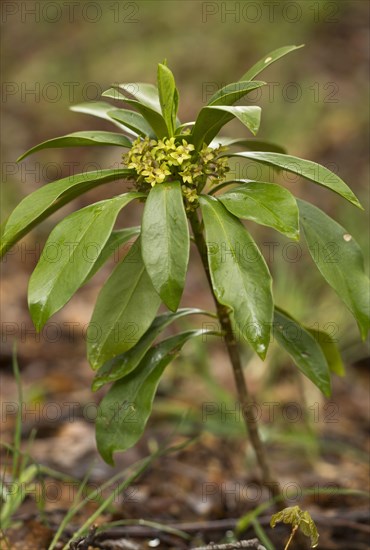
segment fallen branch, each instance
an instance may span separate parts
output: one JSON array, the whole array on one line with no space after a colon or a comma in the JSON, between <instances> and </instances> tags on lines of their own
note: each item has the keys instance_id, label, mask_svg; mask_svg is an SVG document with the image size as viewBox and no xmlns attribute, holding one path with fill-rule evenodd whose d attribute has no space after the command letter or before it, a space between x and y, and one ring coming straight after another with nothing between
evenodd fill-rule
<instances>
[{"instance_id":1,"label":"fallen branch","mask_svg":"<svg viewBox=\"0 0 370 550\"><path fill-rule=\"evenodd\" d=\"M216 544L210 543L208 546L197 547L193 550L234 550L242 548L253 548L256 550L266 550L266 548L259 543L258 539L252 539L248 540L244 540L232 543L220 544Z\"/></svg>"}]
</instances>

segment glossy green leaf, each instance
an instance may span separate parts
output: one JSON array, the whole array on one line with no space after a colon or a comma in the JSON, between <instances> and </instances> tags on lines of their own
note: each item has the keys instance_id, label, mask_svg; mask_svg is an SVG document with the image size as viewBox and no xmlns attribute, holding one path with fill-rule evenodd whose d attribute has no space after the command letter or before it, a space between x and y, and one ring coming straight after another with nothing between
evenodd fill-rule
<instances>
[{"instance_id":1,"label":"glossy green leaf","mask_svg":"<svg viewBox=\"0 0 370 550\"><path fill-rule=\"evenodd\" d=\"M341 178L326 168L314 162L298 158L293 156L275 153L265 152L253 152L244 152L228 153L227 156L247 158L261 163L271 165L299 175L322 186L330 189L343 197L356 206L363 208L354 194Z\"/></svg>"},{"instance_id":2,"label":"glossy green leaf","mask_svg":"<svg viewBox=\"0 0 370 550\"><path fill-rule=\"evenodd\" d=\"M240 81L251 81L266 68L277 60L291 52L301 48L305 45L301 44L303 45L295 46L296 45L282 47L275 50L267 54L264 58L260 60L247 71L240 79Z\"/></svg>"},{"instance_id":3,"label":"glossy green leaf","mask_svg":"<svg viewBox=\"0 0 370 550\"><path fill-rule=\"evenodd\" d=\"M135 131L143 137L147 136L156 137L156 129L163 133L165 126L164 121L159 110L150 105L150 102L142 104L140 102L131 99L116 89L112 88L103 93L102 95L108 97L121 100L133 105L139 110L139 113L125 109L117 109L109 111L109 115L115 120L123 124L125 124L130 128Z\"/></svg>"},{"instance_id":4,"label":"glossy green leaf","mask_svg":"<svg viewBox=\"0 0 370 550\"><path fill-rule=\"evenodd\" d=\"M336 340L328 333L314 328L305 327L308 332L312 335L320 346L324 354L328 364L330 371L340 376L345 376L345 370L340 353L336 344Z\"/></svg>"},{"instance_id":5,"label":"glossy green leaf","mask_svg":"<svg viewBox=\"0 0 370 550\"><path fill-rule=\"evenodd\" d=\"M300 218L304 233L311 255L321 273L356 318L362 337L365 338L370 327L370 282L364 270L364 260L359 246L352 236L339 224L318 208L302 200L297 200L300 212Z\"/></svg>"},{"instance_id":6,"label":"glossy green leaf","mask_svg":"<svg viewBox=\"0 0 370 550\"><path fill-rule=\"evenodd\" d=\"M127 98L133 98L141 103L146 106L160 113L161 113L161 109L157 87L151 84L145 83L126 83L122 84L118 84L117 86L123 93Z\"/></svg>"},{"instance_id":7,"label":"glossy green leaf","mask_svg":"<svg viewBox=\"0 0 370 550\"><path fill-rule=\"evenodd\" d=\"M131 83L133 84L119 85L124 93L115 88L111 88L103 93L102 95L113 99L125 101L131 103L126 100L134 99L150 109L155 111L160 114L162 113L157 88L154 86L149 84L135 83ZM175 125L181 127L181 124L176 115L178 108L178 101L179 101L177 89L175 89L174 97ZM189 126L188 122L185 126ZM125 85L127 89L126 91Z\"/></svg>"},{"instance_id":8,"label":"glossy green leaf","mask_svg":"<svg viewBox=\"0 0 370 550\"><path fill-rule=\"evenodd\" d=\"M144 263L153 285L165 304L173 311L177 309L183 292L188 264L190 243L188 224L182 197L181 186L179 182L170 182L156 185L152 188L146 201L142 221L142 251Z\"/></svg>"},{"instance_id":9,"label":"glossy green leaf","mask_svg":"<svg viewBox=\"0 0 370 550\"><path fill-rule=\"evenodd\" d=\"M116 100L126 101L127 97L126 95L121 92L117 89L112 87L106 90L102 93L102 97L107 97ZM111 108L112 110L112 105Z\"/></svg>"},{"instance_id":10,"label":"glossy green leaf","mask_svg":"<svg viewBox=\"0 0 370 550\"><path fill-rule=\"evenodd\" d=\"M158 66L157 78L158 84L158 91L162 114L167 126L169 136L173 136L176 125L176 117L178 105L178 93L176 89L175 79L170 69L165 65L160 63Z\"/></svg>"},{"instance_id":11,"label":"glossy green leaf","mask_svg":"<svg viewBox=\"0 0 370 550\"><path fill-rule=\"evenodd\" d=\"M137 227L126 228L112 231L108 239L97 258L93 265L91 270L86 278L83 283L84 284L94 276L103 266L112 254L114 254L122 245L127 243L136 237L140 234L140 226L135 226Z\"/></svg>"},{"instance_id":12,"label":"glossy green leaf","mask_svg":"<svg viewBox=\"0 0 370 550\"><path fill-rule=\"evenodd\" d=\"M198 116L191 135L196 148L200 148L204 141L207 145L213 140L223 126L234 118L237 118L255 135L259 129L261 113L261 108L257 106L219 106L209 106L202 108Z\"/></svg>"},{"instance_id":13,"label":"glossy green leaf","mask_svg":"<svg viewBox=\"0 0 370 550\"><path fill-rule=\"evenodd\" d=\"M181 135L179 136L184 136L184 139L187 135L188 134L183 134L184 130L189 130L195 125L195 121L191 121L181 124L179 124L176 129L176 133L175 131L176 136Z\"/></svg>"},{"instance_id":14,"label":"glossy green leaf","mask_svg":"<svg viewBox=\"0 0 370 550\"><path fill-rule=\"evenodd\" d=\"M108 121L112 123L131 135L136 136L136 132L131 130L130 127L126 126L111 118L108 114L114 107L110 104L106 102L100 101L98 102L88 102L71 106L70 109L72 111L97 117Z\"/></svg>"},{"instance_id":15,"label":"glossy green leaf","mask_svg":"<svg viewBox=\"0 0 370 550\"><path fill-rule=\"evenodd\" d=\"M88 330L88 355L91 366L95 370L102 366L105 362L115 356L125 352L134 346L152 323L161 302L159 295L155 291L142 260L141 254L140 237L122 261L116 267L99 294Z\"/></svg>"},{"instance_id":16,"label":"glossy green leaf","mask_svg":"<svg viewBox=\"0 0 370 550\"><path fill-rule=\"evenodd\" d=\"M293 195L283 187L271 183L253 182L246 180L244 185L236 187L219 196L218 199L230 212L239 218L248 219L260 224L271 227L293 239L297 240L299 237L299 224L298 217L299 213L296 201ZM244 180L235 180L241 184Z\"/></svg>"},{"instance_id":17,"label":"glossy green leaf","mask_svg":"<svg viewBox=\"0 0 370 550\"><path fill-rule=\"evenodd\" d=\"M206 105L233 105L237 101L246 96L248 93L265 85L267 83L260 81L253 81L243 82L239 81L239 82L232 83L218 90L210 99Z\"/></svg>"},{"instance_id":18,"label":"glossy green leaf","mask_svg":"<svg viewBox=\"0 0 370 550\"><path fill-rule=\"evenodd\" d=\"M208 145L211 147L217 147L221 145L228 147L238 146L245 147L249 150L256 151L265 151L286 154L286 150L282 147L273 143L268 142L254 139L254 138L247 139L243 138L231 138L218 136Z\"/></svg>"},{"instance_id":19,"label":"glossy green leaf","mask_svg":"<svg viewBox=\"0 0 370 550\"><path fill-rule=\"evenodd\" d=\"M195 314L210 315L208 312L198 309L192 309L188 308L179 310L175 313L166 313L157 317L149 328L137 343L136 345L126 352L117 356L110 360L101 367L97 373L93 382L92 387L93 391L96 391L106 384L120 379L126 376L136 368L158 336L164 331L167 326L176 321L182 317Z\"/></svg>"},{"instance_id":20,"label":"glossy green leaf","mask_svg":"<svg viewBox=\"0 0 370 550\"><path fill-rule=\"evenodd\" d=\"M155 110L148 106L143 104L136 100L126 99L126 103L133 106L144 118L150 126L155 133L158 138L162 138L168 136L168 132L166 123L161 113L159 113Z\"/></svg>"},{"instance_id":21,"label":"glossy green leaf","mask_svg":"<svg viewBox=\"0 0 370 550\"><path fill-rule=\"evenodd\" d=\"M259 249L250 235L239 220L229 213L223 205L215 198L202 195L200 199L206 234L208 259L213 288L219 302L231 308L234 321L241 336L248 341L261 358L265 357L270 339L270 333L273 314L272 282L267 266Z\"/></svg>"},{"instance_id":22,"label":"glossy green leaf","mask_svg":"<svg viewBox=\"0 0 370 550\"><path fill-rule=\"evenodd\" d=\"M143 136L150 135L154 132L157 137L164 137L168 134L166 122L162 115L159 103L157 88L153 87L157 96L157 101L141 101L142 97L142 94L131 94L137 99L131 99L113 88L110 89L103 93L104 96L122 100L136 108L139 113L122 109L113 112L109 112L109 116L122 123L123 124L128 123L124 121L130 118L129 112L132 118L132 123L136 123L137 131ZM145 126L138 124L136 120L138 117L143 118L145 123Z\"/></svg>"},{"instance_id":23,"label":"glossy green leaf","mask_svg":"<svg viewBox=\"0 0 370 550\"><path fill-rule=\"evenodd\" d=\"M50 317L65 305L86 279L109 237L118 214L121 209L134 199L144 195L137 193L129 193L90 205L68 216L53 229L46 243L38 263L30 278L28 293L28 300L30 312L35 327L39 331Z\"/></svg>"},{"instance_id":24,"label":"glossy green leaf","mask_svg":"<svg viewBox=\"0 0 370 550\"><path fill-rule=\"evenodd\" d=\"M115 169L113 170L98 170L71 176L62 179L48 184L38 189L23 199L9 216L3 232L0 253L2 257L11 247L34 227L64 205L83 193L105 183L129 177L134 171L126 169Z\"/></svg>"},{"instance_id":25,"label":"glossy green leaf","mask_svg":"<svg viewBox=\"0 0 370 550\"><path fill-rule=\"evenodd\" d=\"M312 381L326 396L330 396L331 390L330 377L329 368L324 354L320 346L315 339L304 327L282 310L275 308L274 317L273 330L274 336L280 346L284 348L304 375Z\"/></svg>"},{"instance_id":26,"label":"glossy green leaf","mask_svg":"<svg viewBox=\"0 0 370 550\"><path fill-rule=\"evenodd\" d=\"M100 131L83 131L73 133L60 137L51 139L40 144L30 149L18 158L17 162L23 160L24 158L37 151L50 148L74 147L85 146L105 146L109 145L130 148L132 144L130 140L126 136L117 133Z\"/></svg>"},{"instance_id":27,"label":"glossy green leaf","mask_svg":"<svg viewBox=\"0 0 370 550\"><path fill-rule=\"evenodd\" d=\"M177 116L179 105L179 93L177 89L178 88L175 88L174 97L174 124L175 130L179 127L181 126L181 122Z\"/></svg>"},{"instance_id":28,"label":"glossy green leaf","mask_svg":"<svg viewBox=\"0 0 370 550\"><path fill-rule=\"evenodd\" d=\"M191 338L202 335L209 332L201 330L193 330L184 332L163 341L148 351L138 367L132 372L119 381L115 382L101 402L99 406L96 423L96 436L99 453L108 464L113 464L113 453L119 450L124 451L133 446L141 437L151 412L154 398L160 379L166 366L173 361L185 343Z\"/></svg>"},{"instance_id":29,"label":"glossy green leaf","mask_svg":"<svg viewBox=\"0 0 370 550\"><path fill-rule=\"evenodd\" d=\"M125 109L113 109L111 105L111 110L108 111L109 115L111 119L120 123L124 126L135 132L135 135L139 135L143 137L147 136L154 137L154 133L151 127L143 116L137 112Z\"/></svg>"}]
</instances>

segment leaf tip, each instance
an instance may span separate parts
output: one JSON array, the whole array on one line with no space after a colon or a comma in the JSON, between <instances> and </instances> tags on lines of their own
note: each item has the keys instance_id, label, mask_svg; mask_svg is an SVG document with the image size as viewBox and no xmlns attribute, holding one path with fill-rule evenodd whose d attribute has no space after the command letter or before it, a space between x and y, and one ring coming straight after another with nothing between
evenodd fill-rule
<instances>
[{"instance_id":1,"label":"leaf tip","mask_svg":"<svg viewBox=\"0 0 370 550\"><path fill-rule=\"evenodd\" d=\"M295 241L299 241L300 239L300 232L299 228L292 228L292 229L287 236L293 240Z\"/></svg>"},{"instance_id":2,"label":"leaf tip","mask_svg":"<svg viewBox=\"0 0 370 550\"><path fill-rule=\"evenodd\" d=\"M169 289L167 284L166 287L162 289L161 290L159 295L164 303L168 308L170 311L175 313L178 310L181 298L181 289L174 289L172 290L176 291L171 293L171 289Z\"/></svg>"},{"instance_id":3,"label":"leaf tip","mask_svg":"<svg viewBox=\"0 0 370 550\"><path fill-rule=\"evenodd\" d=\"M29 302L29 310L32 321L37 333L40 333L44 326L47 320L47 318L43 313L39 303L35 303Z\"/></svg>"},{"instance_id":4,"label":"leaf tip","mask_svg":"<svg viewBox=\"0 0 370 550\"><path fill-rule=\"evenodd\" d=\"M102 383L101 385L100 381L94 379L91 384L91 390L94 392L98 391L102 386Z\"/></svg>"},{"instance_id":5,"label":"leaf tip","mask_svg":"<svg viewBox=\"0 0 370 550\"><path fill-rule=\"evenodd\" d=\"M40 333L43 328L45 325L45 321L41 319L36 319L32 316L31 315L33 323L37 333Z\"/></svg>"},{"instance_id":6,"label":"leaf tip","mask_svg":"<svg viewBox=\"0 0 370 550\"><path fill-rule=\"evenodd\" d=\"M113 457L113 451L111 448L107 449L103 449L97 445L99 453L105 462L109 465L113 467L115 466L115 463Z\"/></svg>"},{"instance_id":7,"label":"leaf tip","mask_svg":"<svg viewBox=\"0 0 370 550\"><path fill-rule=\"evenodd\" d=\"M268 345L262 342L256 343L256 341L253 345L254 348L258 356L264 361L266 357L268 349Z\"/></svg>"},{"instance_id":8,"label":"leaf tip","mask_svg":"<svg viewBox=\"0 0 370 550\"><path fill-rule=\"evenodd\" d=\"M357 322L360 333L362 341L364 341L368 338L367 337L370 327L370 323L360 323L358 320Z\"/></svg>"},{"instance_id":9,"label":"leaf tip","mask_svg":"<svg viewBox=\"0 0 370 550\"><path fill-rule=\"evenodd\" d=\"M88 358L88 360L92 370L94 371L98 370L98 369L101 365L97 358L96 359L95 355L89 355Z\"/></svg>"}]
</instances>

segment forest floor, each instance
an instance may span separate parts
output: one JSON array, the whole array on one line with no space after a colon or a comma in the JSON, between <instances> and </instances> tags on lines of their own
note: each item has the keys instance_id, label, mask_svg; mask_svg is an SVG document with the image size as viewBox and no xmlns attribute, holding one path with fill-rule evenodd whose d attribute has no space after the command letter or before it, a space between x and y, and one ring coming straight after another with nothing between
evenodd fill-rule
<instances>
[{"instance_id":1,"label":"forest floor","mask_svg":"<svg viewBox=\"0 0 370 550\"><path fill-rule=\"evenodd\" d=\"M201 376L188 376L171 371L167 382L160 386L153 415L143 437L135 447L125 453L116 454L116 465L112 468L103 462L96 450L93 420L101 393L93 394L90 389L92 375L85 359L82 339L72 346L65 335L54 343L41 346L31 338L19 346L18 354L23 392L21 450L29 454L35 464L52 469L39 473L28 487L29 494L15 511L12 522L0 542L1 549L46 550L68 512L76 507L77 492L84 478L89 478L81 497L87 497L85 504L67 522L56 548L61 549L110 495L112 502L93 522L101 528L71 548L95 549L196 548L213 541L219 543L232 542L238 520L270 498L269 492L261 487L259 475L248 441L243 437L243 423L236 407L216 399ZM309 510L320 532L319 550L366 550L370 533L368 498L369 471L368 456L369 432L369 377L366 362L362 360L347 366L347 377L334 379L332 398L326 402L309 398L307 408L303 406L303 393L298 400L289 368L281 370L272 387L252 387L259 395L261 424L270 462L279 480L288 503ZM1 388L2 406L1 438L3 443L12 444L19 405L10 352L3 356L1 364L2 382ZM265 533L277 549L283 549L290 532L288 525L279 524L272 530L269 525L271 515L275 510L273 505L262 510L259 516L237 535L241 539L250 539ZM136 472L140 460L164 446L181 446L156 457L122 492L118 486L128 473L104 489L102 484L121 472ZM11 454L2 446L2 478L11 483ZM226 359L219 345L211 353L211 361L219 371L223 371ZM232 381L225 375L226 389L233 395ZM206 391L212 396L208 401L204 399ZM300 548L293 541L290 549Z\"/></svg>"}]
</instances>

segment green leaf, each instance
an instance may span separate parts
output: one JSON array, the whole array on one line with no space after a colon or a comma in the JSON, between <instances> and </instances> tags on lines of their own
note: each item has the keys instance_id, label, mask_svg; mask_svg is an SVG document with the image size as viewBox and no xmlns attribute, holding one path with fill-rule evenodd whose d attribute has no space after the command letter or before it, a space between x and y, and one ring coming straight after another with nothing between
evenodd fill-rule
<instances>
[{"instance_id":1,"label":"green leaf","mask_svg":"<svg viewBox=\"0 0 370 550\"><path fill-rule=\"evenodd\" d=\"M169 136L173 136L176 125L176 117L178 105L178 93L176 89L175 80L171 70L166 65L159 63L158 68L157 76L159 97L162 113L167 126Z\"/></svg>"},{"instance_id":2,"label":"green leaf","mask_svg":"<svg viewBox=\"0 0 370 550\"><path fill-rule=\"evenodd\" d=\"M243 82L239 81L239 82L232 83L218 90L211 98L206 105L233 105L237 101L242 98L250 92L263 86L267 84L261 81L247 82Z\"/></svg>"},{"instance_id":3,"label":"green leaf","mask_svg":"<svg viewBox=\"0 0 370 550\"><path fill-rule=\"evenodd\" d=\"M179 93L177 89L178 88L175 88L173 105L174 111L174 116L173 114L174 120L174 125L175 129L176 129L181 126L181 122L178 118L177 116L179 104Z\"/></svg>"},{"instance_id":4,"label":"green leaf","mask_svg":"<svg viewBox=\"0 0 370 550\"><path fill-rule=\"evenodd\" d=\"M311 548L316 548L318 545L319 534L318 533L317 528L313 520L308 511L306 511L302 514L299 525L300 529L304 535L310 538Z\"/></svg>"},{"instance_id":5,"label":"green leaf","mask_svg":"<svg viewBox=\"0 0 370 550\"><path fill-rule=\"evenodd\" d=\"M229 147L236 146L241 146L253 151L265 151L286 154L286 150L282 147L273 143L268 142L254 139L254 138L247 139L243 138L231 138L218 136L208 145L211 147L217 147L221 145Z\"/></svg>"},{"instance_id":6,"label":"green leaf","mask_svg":"<svg viewBox=\"0 0 370 550\"><path fill-rule=\"evenodd\" d=\"M344 228L318 208L302 200L298 200L301 223L311 256L323 276L350 310L356 319L363 339L365 339L370 326L370 311L369 280L364 271L364 260L359 246L352 236L348 234Z\"/></svg>"},{"instance_id":7,"label":"green leaf","mask_svg":"<svg viewBox=\"0 0 370 550\"><path fill-rule=\"evenodd\" d=\"M154 398L159 382L165 368L176 356L186 341L193 337L203 335L208 332L201 329L184 332L163 341L148 351L138 367L134 371L115 383L100 403L96 423L96 436L99 453L108 464L113 464L113 452L120 450L126 450L134 445L141 437L151 412Z\"/></svg>"},{"instance_id":8,"label":"green leaf","mask_svg":"<svg viewBox=\"0 0 370 550\"><path fill-rule=\"evenodd\" d=\"M228 212L222 204L215 198L202 195L200 200L206 232L208 259L213 288L217 298L220 303L231 308L235 324L242 337L248 341L261 358L265 357L268 348L273 314L273 303L271 287L271 278L266 264L258 247L240 221Z\"/></svg>"},{"instance_id":9,"label":"green leaf","mask_svg":"<svg viewBox=\"0 0 370 550\"><path fill-rule=\"evenodd\" d=\"M120 379L126 376L136 368L158 336L164 331L167 326L176 321L182 317L195 314L210 315L208 312L198 309L192 309L188 308L179 310L175 313L166 313L157 317L149 328L137 343L136 345L126 352L117 356L110 360L101 367L96 375L92 385L93 391L96 391L106 384Z\"/></svg>"},{"instance_id":10,"label":"green leaf","mask_svg":"<svg viewBox=\"0 0 370 550\"><path fill-rule=\"evenodd\" d=\"M360 203L354 194L341 178L326 168L314 162L298 158L293 156L275 153L265 152L237 152L235 153L229 153L224 156L247 158L265 164L271 165L299 175L322 186L330 189L343 197L356 206L362 208Z\"/></svg>"},{"instance_id":11,"label":"green leaf","mask_svg":"<svg viewBox=\"0 0 370 550\"><path fill-rule=\"evenodd\" d=\"M38 263L31 276L29 283L28 300L31 317L37 330L40 331L48 319L66 304L86 279L93 267L94 263L108 239L119 211L131 201L145 195L138 193L129 193L90 205L68 216L55 227L48 239Z\"/></svg>"},{"instance_id":12,"label":"green leaf","mask_svg":"<svg viewBox=\"0 0 370 550\"><path fill-rule=\"evenodd\" d=\"M275 337L279 345L284 348L304 375L308 378L323 392L325 396L329 396L331 392L330 376L329 369L324 353L314 338L306 329L290 316L279 308L275 308L274 316L273 331Z\"/></svg>"},{"instance_id":13,"label":"green leaf","mask_svg":"<svg viewBox=\"0 0 370 550\"><path fill-rule=\"evenodd\" d=\"M172 310L176 311L182 296L186 275L189 257L190 242L188 225L182 197L181 186L179 182L170 182L156 185L152 188L146 201L142 221L142 251L144 263L153 285L165 304Z\"/></svg>"},{"instance_id":14,"label":"green leaf","mask_svg":"<svg viewBox=\"0 0 370 550\"><path fill-rule=\"evenodd\" d=\"M291 193L281 186L269 183L256 182L252 182L245 180L246 185L241 186L234 188L218 197L218 199L231 213L240 218L252 220L257 223L271 227L293 239L299 239L299 233L298 208L295 198ZM238 182L243 182L243 180L234 180Z\"/></svg>"},{"instance_id":15,"label":"green leaf","mask_svg":"<svg viewBox=\"0 0 370 550\"><path fill-rule=\"evenodd\" d=\"M116 100L126 101L127 97L127 96L120 92L118 89L114 88L110 88L102 93L102 97L107 97ZM112 105L111 108L112 110Z\"/></svg>"},{"instance_id":16,"label":"green leaf","mask_svg":"<svg viewBox=\"0 0 370 550\"><path fill-rule=\"evenodd\" d=\"M168 136L167 126L165 121L162 115L155 110L148 106L143 104L136 100L126 99L126 103L132 105L144 118L150 126L155 133L158 138L162 138Z\"/></svg>"},{"instance_id":17,"label":"green leaf","mask_svg":"<svg viewBox=\"0 0 370 550\"><path fill-rule=\"evenodd\" d=\"M134 136L138 135L128 127L112 119L107 113L112 110L113 106L106 102L100 101L98 102L88 102L71 106L70 109L75 112L86 114L100 118L108 121L114 124L126 132Z\"/></svg>"},{"instance_id":18,"label":"green leaf","mask_svg":"<svg viewBox=\"0 0 370 550\"><path fill-rule=\"evenodd\" d=\"M191 134L195 147L200 148L204 142L208 144L213 140L223 126L234 118L237 118L255 135L259 129L261 113L261 108L257 106L208 106L201 109Z\"/></svg>"},{"instance_id":19,"label":"green leaf","mask_svg":"<svg viewBox=\"0 0 370 550\"><path fill-rule=\"evenodd\" d=\"M324 331L319 330L315 328L311 328L305 327L308 332L313 336L320 346L324 354L328 364L330 371L340 376L345 376L345 370L340 353L336 344L336 340L328 333Z\"/></svg>"},{"instance_id":20,"label":"green leaf","mask_svg":"<svg viewBox=\"0 0 370 550\"><path fill-rule=\"evenodd\" d=\"M83 193L102 184L113 181L126 178L133 174L133 170L123 169L115 169L113 170L98 170L66 177L62 179L48 184L38 189L23 199L14 210L9 217L5 226L1 241L0 256L4 255L11 247L34 227L64 205Z\"/></svg>"},{"instance_id":21,"label":"green leaf","mask_svg":"<svg viewBox=\"0 0 370 550\"><path fill-rule=\"evenodd\" d=\"M273 63L282 57L295 50L302 48L305 45L301 44L303 45L295 46L296 45L282 47L277 49L273 51L268 54L249 69L240 79L240 81L251 81L266 68Z\"/></svg>"},{"instance_id":22,"label":"green leaf","mask_svg":"<svg viewBox=\"0 0 370 550\"><path fill-rule=\"evenodd\" d=\"M160 298L156 292L146 271L141 256L140 237L125 257L117 266L103 287L98 297L88 331L88 355L91 366L95 371L111 358L132 348L146 331L152 323L160 304Z\"/></svg>"},{"instance_id":23,"label":"green leaf","mask_svg":"<svg viewBox=\"0 0 370 550\"><path fill-rule=\"evenodd\" d=\"M30 149L18 158L17 163L26 157L35 152L43 149L65 147L94 146L105 146L110 145L130 148L132 144L130 140L125 136L121 134L111 132L99 131L82 131L73 133L60 137L48 140Z\"/></svg>"},{"instance_id":24,"label":"green leaf","mask_svg":"<svg viewBox=\"0 0 370 550\"><path fill-rule=\"evenodd\" d=\"M128 242L133 238L138 236L140 233L140 226L135 226L137 227L126 228L112 231L107 241L101 251L99 255L93 265L91 270L86 278L83 283L84 284L94 276L101 268L113 253L122 245Z\"/></svg>"},{"instance_id":25,"label":"green leaf","mask_svg":"<svg viewBox=\"0 0 370 550\"><path fill-rule=\"evenodd\" d=\"M137 99L131 99L122 94L117 90L112 88L103 93L104 96L122 100L131 105L138 110L140 114L123 109L119 109L108 113L111 117L123 124L128 124L130 121L130 113L133 120L131 122L136 125L138 133L144 136L147 135L152 135L153 130L158 138L167 136L167 125L161 113L161 108L157 106L156 102L150 101L143 102L139 100L140 94L137 97ZM140 122L139 117L144 119L145 125Z\"/></svg>"},{"instance_id":26,"label":"green leaf","mask_svg":"<svg viewBox=\"0 0 370 550\"><path fill-rule=\"evenodd\" d=\"M144 83L126 83L124 84L118 84L117 87L129 98L131 97L150 108L161 114L161 108L158 94L158 90L155 85Z\"/></svg>"},{"instance_id":27,"label":"green leaf","mask_svg":"<svg viewBox=\"0 0 370 550\"><path fill-rule=\"evenodd\" d=\"M136 136L139 135L143 137L147 136L154 137L155 135L151 127L143 116L137 112L125 109L113 109L111 105L111 108L108 112L111 119L120 123L131 130L134 131Z\"/></svg>"},{"instance_id":28,"label":"green leaf","mask_svg":"<svg viewBox=\"0 0 370 550\"><path fill-rule=\"evenodd\" d=\"M195 124L195 121L190 121L185 123L184 123L177 126L175 134L177 135L175 136L185 137L183 138L188 137L188 134L184 133L186 134L182 133L186 130L190 130Z\"/></svg>"}]
</instances>

